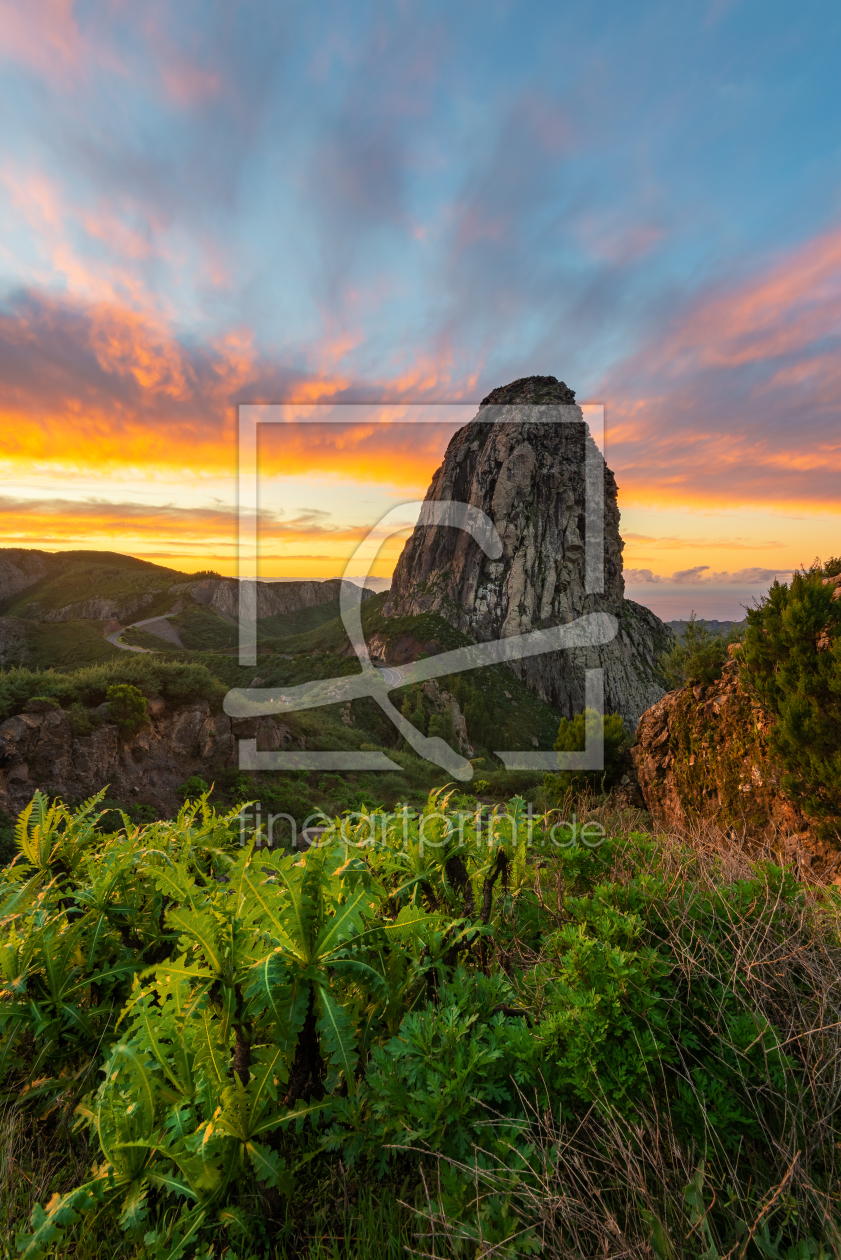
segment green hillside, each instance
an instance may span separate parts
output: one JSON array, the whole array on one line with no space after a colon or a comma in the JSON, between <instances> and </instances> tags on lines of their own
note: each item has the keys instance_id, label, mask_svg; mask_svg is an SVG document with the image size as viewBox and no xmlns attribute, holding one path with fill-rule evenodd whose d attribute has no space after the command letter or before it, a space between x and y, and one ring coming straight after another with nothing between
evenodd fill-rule
<instances>
[{"instance_id":1,"label":"green hillside","mask_svg":"<svg viewBox=\"0 0 841 1260\"><path fill-rule=\"evenodd\" d=\"M163 695L176 704L204 697L218 710L227 689L249 686L257 677L264 687L282 687L358 673L360 668L339 615L338 600L258 623L258 666L239 666L237 627L211 607L195 605L187 596L187 606L170 620L185 645L181 649L141 627L122 632L123 643L148 649L148 654L126 652L103 638L101 623L80 621L55 623L11 618L23 631L25 651L16 667L0 672L0 719L21 711L34 696L50 696L72 711L78 725L82 710L92 711L105 700L108 686L129 683L148 696ZM333 815L361 803L390 805L401 797L419 801L449 778L444 771L415 754L374 700L361 698L342 711L336 706L290 714L283 719L293 735L313 751L382 750L401 768L397 772L335 775L312 772L251 776L220 767L207 767L206 782L216 782L216 798L224 803L238 795L258 795L270 808L290 813L300 822L316 808ZM476 768L472 789L495 798L516 790L539 791L542 775L508 773L493 753L497 748L553 748L560 715L531 692L505 666L496 666L439 680L439 688L455 698L463 714ZM434 655L471 642L436 614L388 619L382 617L385 593L362 603L364 635L389 657L393 648ZM138 592L151 580L182 580L185 575L142 564L117 565L108 555L47 576L38 586L60 602L90 593L91 573L101 578L102 590L133 582ZM442 737L452 746L459 745L448 704L416 685L391 692L392 701L424 735Z\"/></svg>"},{"instance_id":2,"label":"green hillside","mask_svg":"<svg viewBox=\"0 0 841 1260\"><path fill-rule=\"evenodd\" d=\"M177 570L116 553L79 550L54 554L43 553L48 570L44 577L22 591L0 602L0 615L14 614L29 617L36 615L36 608L43 613L57 610L71 604L95 598L112 598L136 596L202 575L188 575Z\"/></svg>"}]
</instances>

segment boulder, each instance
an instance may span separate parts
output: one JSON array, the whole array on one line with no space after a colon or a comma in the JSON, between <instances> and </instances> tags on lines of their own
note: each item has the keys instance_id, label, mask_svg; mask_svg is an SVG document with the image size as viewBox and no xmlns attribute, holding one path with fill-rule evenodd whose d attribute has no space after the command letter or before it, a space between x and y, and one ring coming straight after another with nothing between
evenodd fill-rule
<instances>
[{"instance_id":1,"label":"boulder","mask_svg":"<svg viewBox=\"0 0 841 1260\"><path fill-rule=\"evenodd\" d=\"M736 841L752 846L767 846L787 859L798 859L822 879L837 880L841 871L841 852L817 836L808 819L781 788L781 772L771 756L768 737L774 718L741 687L738 645L733 645L720 680L708 686L689 685L669 693L642 715L631 754L645 805L659 824L668 830L687 831L702 823L712 823Z\"/></svg>"}]
</instances>

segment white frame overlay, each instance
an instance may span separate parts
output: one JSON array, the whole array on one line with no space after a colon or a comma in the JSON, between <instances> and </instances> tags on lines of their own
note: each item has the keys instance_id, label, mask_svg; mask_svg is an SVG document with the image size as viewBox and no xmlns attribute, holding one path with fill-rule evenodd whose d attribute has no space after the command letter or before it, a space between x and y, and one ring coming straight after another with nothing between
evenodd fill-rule
<instances>
[{"instance_id":1,"label":"white frame overlay","mask_svg":"<svg viewBox=\"0 0 841 1260\"><path fill-rule=\"evenodd\" d=\"M610 642L618 630L616 619L605 613L587 614L565 625L459 649L395 670L378 670L370 661L361 628L358 588L342 581L340 612L362 667L362 674L308 683L292 688L236 688L227 693L223 708L232 718L273 715L340 702L371 694L419 754L440 765L462 781L472 779L473 767L439 738L428 739L407 722L387 698L388 691L427 679L495 663L577 646L593 646ZM238 484L239 664L247 667L257 665L257 591L259 502L258 437L260 424L453 424L461 427L478 417L476 404L394 404L289 403L239 405ZM585 444L585 592L594 595L604 591L604 407L600 404L523 404L489 406L493 423L585 423L594 442ZM401 770L382 752L257 751L256 739L239 739L239 767L248 770ZM579 753L495 751L507 769L546 771L604 768L603 722ZM489 556L499 556L502 547L492 523L481 511L456 502L424 506L424 512L447 524L470 531ZM345 566L345 574L367 564L366 576L386 536L381 531L389 516L421 504L403 504L373 525L370 533ZM602 669L585 669L585 706L604 715L604 682ZM366 546L376 534L374 551Z\"/></svg>"}]
</instances>

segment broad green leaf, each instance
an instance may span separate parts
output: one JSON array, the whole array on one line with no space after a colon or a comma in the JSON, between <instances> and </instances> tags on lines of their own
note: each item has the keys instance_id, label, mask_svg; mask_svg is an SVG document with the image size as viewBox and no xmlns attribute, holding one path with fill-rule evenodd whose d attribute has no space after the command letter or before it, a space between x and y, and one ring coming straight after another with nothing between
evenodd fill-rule
<instances>
[{"instance_id":1,"label":"broad green leaf","mask_svg":"<svg viewBox=\"0 0 841 1260\"><path fill-rule=\"evenodd\" d=\"M147 1201L148 1185L146 1177L131 1183L123 1203L119 1221L122 1228L128 1231L137 1231L145 1221L148 1215L148 1205Z\"/></svg>"},{"instance_id":2,"label":"broad green leaf","mask_svg":"<svg viewBox=\"0 0 841 1260\"><path fill-rule=\"evenodd\" d=\"M284 1042L288 1045L294 1044L304 1024L309 994L309 986L290 976L290 970L285 964L284 950L278 949L273 951L250 969L245 995L252 1011L259 1017L265 1010L269 1013L275 1026L271 1031L272 1039Z\"/></svg>"},{"instance_id":3,"label":"broad green leaf","mask_svg":"<svg viewBox=\"0 0 841 1260\"><path fill-rule=\"evenodd\" d=\"M39 1260L57 1243L62 1241L65 1230L79 1221L79 1213L102 1201L102 1182L98 1179L62 1195L55 1193L45 1208L36 1205L31 1215L32 1233L18 1232L16 1241L21 1260Z\"/></svg>"},{"instance_id":4,"label":"broad green leaf","mask_svg":"<svg viewBox=\"0 0 841 1260\"><path fill-rule=\"evenodd\" d=\"M354 1075L358 1059L355 1043L354 1028L346 1011L325 986L319 984L316 988L316 1000L319 1012L317 1026L326 1043L330 1060L342 1072L349 1094L353 1095L356 1089Z\"/></svg>"},{"instance_id":5,"label":"broad green leaf","mask_svg":"<svg viewBox=\"0 0 841 1260\"><path fill-rule=\"evenodd\" d=\"M294 1191L294 1180L290 1172L286 1170L284 1162L276 1152L266 1145L250 1140L245 1146L257 1178L271 1188L276 1188L289 1197Z\"/></svg>"},{"instance_id":6,"label":"broad green leaf","mask_svg":"<svg viewBox=\"0 0 841 1260\"><path fill-rule=\"evenodd\" d=\"M299 1122L318 1113L329 1109L331 1105L330 1100L308 1103L301 1099L296 1104L294 1109L279 1113L275 1113L268 1117L264 1117L253 1129L253 1137L265 1132L270 1132L292 1121Z\"/></svg>"},{"instance_id":7,"label":"broad green leaf","mask_svg":"<svg viewBox=\"0 0 841 1260\"><path fill-rule=\"evenodd\" d=\"M218 926L214 918L210 913L172 908L167 913L167 923L183 935L191 938L200 948L207 962L217 976L222 973L222 956L217 938Z\"/></svg>"},{"instance_id":8,"label":"broad green leaf","mask_svg":"<svg viewBox=\"0 0 841 1260\"><path fill-rule=\"evenodd\" d=\"M168 1193L184 1196L198 1203L198 1196L186 1182L173 1174L157 1171L150 1171L147 1175L148 1183Z\"/></svg>"},{"instance_id":9,"label":"broad green leaf","mask_svg":"<svg viewBox=\"0 0 841 1260\"><path fill-rule=\"evenodd\" d=\"M229 1055L219 1038L219 1021L210 1010L204 1009L195 1023L196 1059L202 1066L213 1082L220 1086L228 1083L227 1070L229 1063Z\"/></svg>"},{"instance_id":10,"label":"broad green leaf","mask_svg":"<svg viewBox=\"0 0 841 1260\"><path fill-rule=\"evenodd\" d=\"M249 1126L249 1133L253 1135L256 1122L269 1104L277 1102L277 1087L274 1080L284 1084L290 1075L285 1063L283 1049L279 1045L266 1048L262 1048L252 1057L251 1076L246 1091L250 1101Z\"/></svg>"},{"instance_id":11,"label":"broad green leaf","mask_svg":"<svg viewBox=\"0 0 841 1260\"><path fill-rule=\"evenodd\" d=\"M325 925L318 937L313 952L313 957L323 958L359 932L363 925L363 908L370 908L371 896L369 890L362 890L348 900Z\"/></svg>"},{"instance_id":12,"label":"broad green leaf","mask_svg":"<svg viewBox=\"0 0 841 1260\"><path fill-rule=\"evenodd\" d=\"M387 983L381 974L368 964L355 958L333 958L331 962L331 968L338 976L352 981L359 984L363 989L376 995L377 999L386 1005L389 1000L389 992Z\"/></svg>"}]
</instances>

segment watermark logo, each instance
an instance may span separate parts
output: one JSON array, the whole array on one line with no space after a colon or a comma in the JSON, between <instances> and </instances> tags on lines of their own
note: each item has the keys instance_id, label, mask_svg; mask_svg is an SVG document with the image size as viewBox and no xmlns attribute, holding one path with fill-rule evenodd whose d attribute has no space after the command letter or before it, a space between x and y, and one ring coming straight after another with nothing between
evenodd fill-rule
<instances>
[{"instance_id":1,"label":"watermark logo","mask_svg":"<svg viewBox=\"0 0 841 1260\"><path fill-rule=\"evenodd\" d=\"M340 589L340 616L361 668L359 674L309 682L295 687L233 689L225 695L224 712L235 718L281 715L370 697L377 703L409 745L420 756L444 769L454 779L465 782L473 777L472 763L442 738L425 736L392 702L389 694L396 689L483 667L569 649L602 646L612 641L619 627L616 618L605 612L587 613L566 624L463 647L406 665L385 667L372 662L362 629L361 608L364 580L369 575L383 542L406 528L407 514L417 515L419 528L448 527L468 533L491 561L500 559L504 548L493 521L478 507L452 500L400 504L375 523L346 565ZM239 450L240 664L251 665L257 662L257 590L258 520L257 434L260 423L289 423L282 405L249 405L240 407ZM382 751L259 751L256 738L239 741L239 766L244 770L401 771L401 767ZM604 584L603 547L604 534L603 459L594 440L585 444L584 491L587 524L584 561L586 593L602 593ZM589 725L585 750L562 753L494 749L506 769L556 772L560 770L599 770L604 768L603 723ZM583 423L581 408L551 405L528 407L528 423ZM315 404L307 408L295 407L294 422L347 423L359 407L319 409ZM603 670L585 670L585 706L604 716ZM520 407L494 407L493 423L524 419ZM603 409L587 407L586 422L603 433ZM426 406L410 422L440 422ZM389 422L381 410L373 414L373 422ZM401 408L403 421L412 408Z\"/></svg>"},{"instance_id":2,"label":"watermark logo","mask_svg":"<svg viewBox=\"0 0 841 1260\"><path fill-rule=\"evenodd\" d=\"M486 846L490 849L507 840L514 847L523 839L528 847L540 849L599 848L606 838L606 829L596 820L580 820L575 812L569 820L534 813L532 803L517 816L504 809L418 812L406 804L396 811L348 812L340 819L332 819L320 811L314 811L298 826L292 814L264 811L259 799L242 808L238 815L241 847L253 840L259 848L294 850L338 844L357 849L383 848L407 850L416 845L421 857L428 851L451 851L461 848Z\"/></svg>"}]
</instances>

